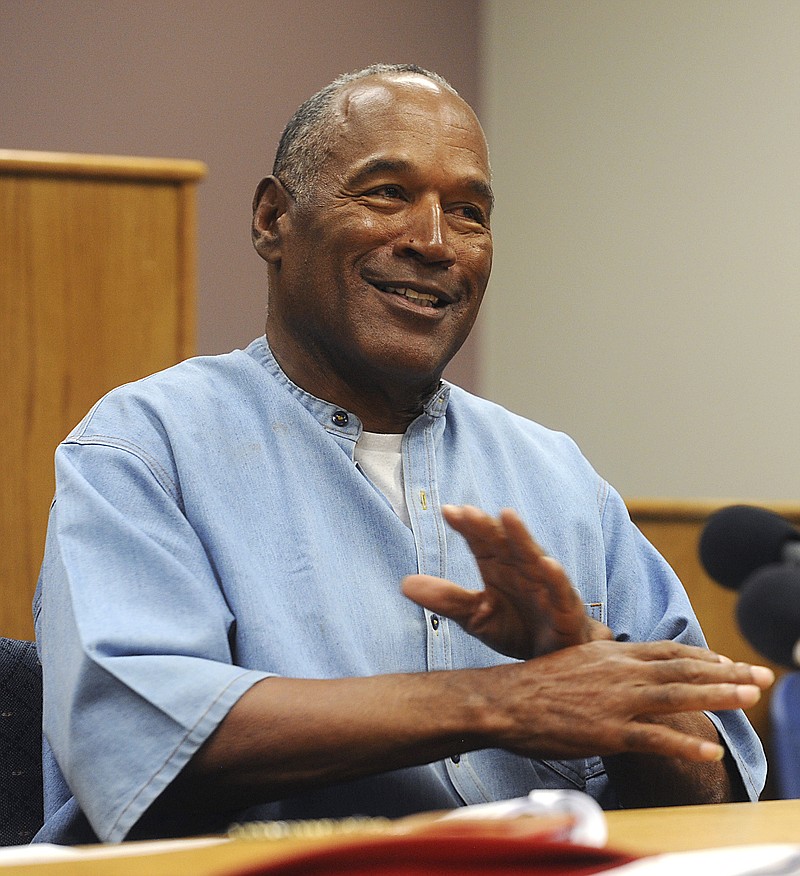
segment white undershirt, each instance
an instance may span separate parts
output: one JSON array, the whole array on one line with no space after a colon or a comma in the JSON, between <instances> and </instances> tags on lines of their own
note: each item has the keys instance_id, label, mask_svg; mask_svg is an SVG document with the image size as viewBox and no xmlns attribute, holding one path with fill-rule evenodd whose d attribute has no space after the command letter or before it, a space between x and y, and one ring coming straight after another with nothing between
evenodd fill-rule
<instances>
[{"instance_id":1,"label":"white undershirt","mask_svg":"<svg viewBox=\"0 0 800 876\"><path fill-rule=\"evenodd\" d=\"M387 434L362 431L354 451L355 460L372 483L377 487L390 503L396 514L407 526L411 526L404 490L401 448L403 434Z\"/></svg>"}]
</instances>

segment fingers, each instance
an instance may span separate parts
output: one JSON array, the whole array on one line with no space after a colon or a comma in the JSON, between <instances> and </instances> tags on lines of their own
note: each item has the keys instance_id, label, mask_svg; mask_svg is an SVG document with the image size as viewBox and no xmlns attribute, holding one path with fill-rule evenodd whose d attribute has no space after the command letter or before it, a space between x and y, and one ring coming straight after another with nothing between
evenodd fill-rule
<instances>
[{"instance_id":1,"label":"fingers","mask_svg":"<svg viewBox=\"0 0 800 876\"><path fill-rule=\"evenodd\" d=\"M477 561L485 586L507 594L546 602L540 607L555 615L562 614L568 616L568 622L578 619L582 625L585 614L581 600L562 566L546 553L530 534L520 517L512 509L505 509L495 518L473 506L446 506L442 506L442 513L449 524L465 538Z\"/></svg>"},{"instance_id":2,"label":"fingers","mask_svg":"<svg viewBox=\"0 0 800 876\"><path fill-rule=\"evenodd\" d=\"M558 611L567 612L573 611L577 606L583 614L582 603L564 569L558 561L547 555L530 534L519 516L512 509L505 509L500 512L500 519L507 535L506 547L509 555L518 566L534 576L547 588L550 601L553 608Z\"/></svg>"},{"instance_id":3,"label":"fingers","mask_svg":"<svg viewBox=\"0 0 800 876\"><path fill-rule=\"evenodd\" d=\"M512 509L504 509L496 519L480 509L467 505L462 506L444 505L441 510L446 521L465 538L479 563L486 559L499 560L507 564L524 562L534 564L541 558L546 556L544 551L533 538L517 514Z\"/></svg>"},{"instance_id":4,"label":"fingers","mask_svg":"<svg viewBox=\"0 0 800 876\"><path fill-rule=\"evenodd\" d=\"M712 684L668 683L654 689L641 699L642 711L651 714L667 714L685 711L712 711L750 708L761 698L761 690L757 685L728 683Z\"/></svg>"},{"instance_id":5,"label":"fingers","mask_svg":"<svg viewBox=\"0 0 800 876\"><path fill-rule=\"evenodd\" d=\"M695 762L713 762L722 760L725 754L725 748L720 744L704 738L685 733L663 724L639 722L630 725L625 737L624 746L625 751L647 754L655 753L664 756Z\"/></svg>"},{"instance_id":6,"label":"fingers","mask_svg":"<svg viewBox=\"0 0 800 876\"><path fill-rule=\"evenodd\" d=\"M769 667L758 665L749 665L750 676L752 683L756 685L763 691L768 689L775 682L775 674Z\"/></svg>"},{"instance_id":7,"label":"fingers","mask_svg":"<svg viewBox=\"0 0 800 876\"><path fill-rule=\"evenodd\" d=\"M663 716L679 713L748 709L760 700L762 692L774 681L774 674L769 668L719 659L713 652L669 642L631 644L598 641L584 647L584 654L591 655L583 661L584 672L590 664L599 669L604 667L604 679L607 683L606 700L610 709L618 708L630 716Z\"/></svg>"},{"instance_id":8,"label":"fingers","mask_svg":"<svg viewBox=\"0 0 800 876\"><path fill-rule=\"evenodd\" d=\"M765 666L732 661L728 658L702 647L687 645L671 641L660 641L641 643L616 643L637 658L646 661L653 661L652 666L655 676L665 682L677 679L676 673L681 672L683 680L695 683L723 681L741 685L752 685L763 691L770 687L775 679L774 671ZM663 661L660 667L657 661Z\"/></svg>"},{"instance_id":9,"label":"fingers","mask_svg":"<svg viewBox=\"0 0 800 876\"><path fill-rule=\"evenodd\" d=\"M655 643L643 649L614 641L594 641L575 648L563 650L510 668L503 667L514 682L512 670L523 680L509 695L492 691L497 701L510 706L514 719L511 745L501 741L501 745L534 756L581 757L589 754L612 755L626 752L663 755L697 762L718 760L723 754L717 740L699 731L696 719L705 712L750 708L760 700L763 685L769 682L773 673L764 667L721 661L712 654L710 659L692 656L699 649L667 643ZM663 659L654 659L652 654L660 654Z\"/></svg>"},{"instance_id":10,"label":"fingers","mask_svg":"<svg viewBox=\"0 0 800 876\"><path fill-rule=\"evenodd\" d=\"M475 558L485 584L492 586L498 585L507 574L514 561L508 545L508 538L504 528L499 520L472 506L442 506L442 514L451 527L463 536Z\"/></svg>"},{"instance_id":11,"label":"fingers","mask_svg":"<svg viewBox=\"0 0 800 876\"><path fill-rule=\"evenodd\" d=\"M442 513L449 524L465 538L476 560L484 586L480 600L471 603L471 616L462 615L465 629L495 649L509 656L525 659L591 640L589 625L583 602L562 566L536 543L517 514L508 508L496 518L473 506L442 506ZM456 619L454 614L441 610Z\"/></svg>"},{"instance_id":12,"label":"fingers","mask_svg":"<svg viewBox=\"0 0 800 876\"><path fill-rule=\"evenodd\" d=\"M463 623L473 616L482 598L479 593L467 590L448 580L429 575L416 574L405 577L401 583L401 589L405 596L417 604L429 610L450 618L459 623Z\"/></svg>"}]
</instances>

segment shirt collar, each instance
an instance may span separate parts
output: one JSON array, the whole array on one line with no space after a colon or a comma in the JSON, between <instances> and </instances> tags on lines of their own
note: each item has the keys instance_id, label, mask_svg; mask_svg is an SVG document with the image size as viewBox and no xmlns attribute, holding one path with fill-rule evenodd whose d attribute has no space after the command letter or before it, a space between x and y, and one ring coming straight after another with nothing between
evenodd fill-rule
<instances>
[{"instance_id":1,"label":"shirt collar","mask_svg":"<svg viewBox=\"0 0 800 876\"><path fill-rule=\"evenodd\" d=\"M269 373L291 393L320 423L328 431L339 436L357 440L362 430L362 425L358 415L316 397L294 383L285 373L275 358L264 335L251 344L247 352L263 365ZM450 394L450 384L441 380L439 385L423 403L423 412L420 416L435 418L445 416Z\"/></svg>"}]
</instances>

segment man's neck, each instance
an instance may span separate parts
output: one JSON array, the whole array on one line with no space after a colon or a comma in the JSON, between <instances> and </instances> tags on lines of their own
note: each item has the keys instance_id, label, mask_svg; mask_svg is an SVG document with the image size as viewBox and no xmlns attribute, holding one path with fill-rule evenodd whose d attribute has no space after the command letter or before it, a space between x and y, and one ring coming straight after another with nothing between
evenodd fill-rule
<instances>
[{"instance_id":1,"label":"man's neck","mask_svg":"<svg viewBox=\"0 0 800 876\"><path fill-rule=\"evenodd\" d=\"M387 434L401 434L422 411L424 404L439 385L439 376L414 381L412 376L381 373L372 373L368 380L360 372L348 381L340 374L340 370L326 365L290 344L285 345L268 335L271 350L280 367L291 381L304 390L318 398L342 408L358 416L365 431Z\"/></svg>"}]
</instances>

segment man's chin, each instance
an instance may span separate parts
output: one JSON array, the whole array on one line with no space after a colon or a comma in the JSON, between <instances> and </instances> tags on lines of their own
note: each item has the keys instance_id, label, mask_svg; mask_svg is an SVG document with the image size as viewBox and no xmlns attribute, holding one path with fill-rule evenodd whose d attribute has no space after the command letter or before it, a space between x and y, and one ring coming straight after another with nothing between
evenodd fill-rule
<instances>
[{"instance_id":1,"label":"man's chin","mask_svg":"<svg viewBox=\"0 0 800 876\"><path fill-rule=\"evenodd\" d=\"M436 351L410 348L406 346L393 350L386 350L376 357L376 368L386 377L390 377L400 385L407 385L417 387L436 387L446 366L452 357L443 357L440 349Z\"/></svg>"}]
</instances>

